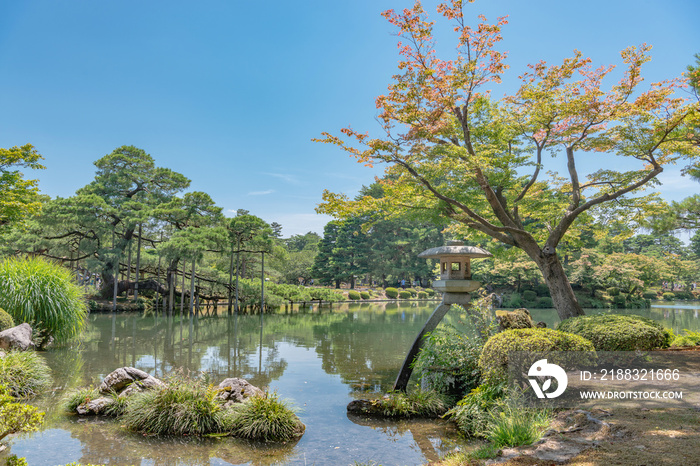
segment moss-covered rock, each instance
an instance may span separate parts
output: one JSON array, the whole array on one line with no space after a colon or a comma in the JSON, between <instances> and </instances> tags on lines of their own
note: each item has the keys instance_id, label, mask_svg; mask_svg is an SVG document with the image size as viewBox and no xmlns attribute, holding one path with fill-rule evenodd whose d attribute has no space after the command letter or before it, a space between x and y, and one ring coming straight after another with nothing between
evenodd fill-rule
<instances>
[{"instance_id":1,"label":"moss-covered rock","mask_svg":"<svg viewBox=\"0 0 700 466\"><path fill-rule=\"evenodd\" d=\"M671 335L658 323L650 319L634 315L601 314L603 315L581 316L567 319L559 324L557 329L579 335L591 341L598 351L621 351L650 350L669 346Z\"/></svg>"},{"instance_id":2,"label":"moss-covered rock","mask_svg":"<svg viewBox=\"0 0 700 466\"><path fill-rule=\"evenodd\" d=\"M590 341L580 336L548 328L526 328L508 330L497 334L489 339L484 346L480 355L479 364L484 380L488 383L497 384L506 381L510 352L532 352L543 353L557 351L595 352L594 346Z\"/></svg>"},{"instance_id":3,"label":"moss-covered rock","mask_svg":"<svg viewBox=\"0 0 700 466\"><path fill-rule=\"evenodd\" d=\"M532 320L531 315L527 309L523 308L519 308L512 311L501 311L503 310L496 311L496 319L499 324L500 329L503 330L531 328L536 327Z\"/></svg>"}]
</instances>

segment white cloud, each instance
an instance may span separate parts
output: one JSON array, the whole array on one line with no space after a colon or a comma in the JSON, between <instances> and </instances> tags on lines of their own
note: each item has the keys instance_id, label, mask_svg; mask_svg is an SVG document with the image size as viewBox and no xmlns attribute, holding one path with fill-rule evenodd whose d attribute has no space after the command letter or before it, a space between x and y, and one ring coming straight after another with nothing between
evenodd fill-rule
<instances>
[{"instance_id":1,"label":"white cloud","mask_svg":"<svg viewBox=\"0 0 700 466\"><path fill-rule=\"evenodd\" d=\"M281 179L291 184L298 185L302 184L301 183L297 176L289 174L273 173L263 173L261 174Z\"/></svg>"},{"instance_id":2,"label":"white cloud","mask_svg":"<svg viewBox=\"0 0 700 466\"><path fill-rule=\"evenodd\" d=\"M266 195L274 193L276 191L273 189L269 189L271 190L259 191L253 191L248 193L247 195L250 196L255 196Z\"/></svg>"},{"instance_id":3,"label":"white cloud","mask_svg":"<svg viewBox=\"0 0 700 466\"><path fill-rule=\"evenodd\" d=\"M310 231L323 236L323 232L324 226L333 218L327 215L311 213L299 213L295 214L264 215L265 220L269 222L276 222L282 225L283 229L282 234L286 238L296 235L303 235Z\"/></svg>"}]
</instances>

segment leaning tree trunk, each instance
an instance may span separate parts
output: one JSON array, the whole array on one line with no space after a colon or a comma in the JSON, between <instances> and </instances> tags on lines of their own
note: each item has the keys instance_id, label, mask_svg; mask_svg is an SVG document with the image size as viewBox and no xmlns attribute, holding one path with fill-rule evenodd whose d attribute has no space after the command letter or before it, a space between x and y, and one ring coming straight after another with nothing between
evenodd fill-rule
<instances>
[{"instance_id":1,"label":"leaning tree trunk","mask_svg":"<svg viewBox=\"0 0 700 466\"><path fill-rule=\"evenodd\" d=\"M538 266L548 287L554 306L557 311L559 317L562 321L568 318L585 315L583 310L577 300L567 276L556 252L548 253L546 248L534 259Z\"/></svg>"}]
</instances>

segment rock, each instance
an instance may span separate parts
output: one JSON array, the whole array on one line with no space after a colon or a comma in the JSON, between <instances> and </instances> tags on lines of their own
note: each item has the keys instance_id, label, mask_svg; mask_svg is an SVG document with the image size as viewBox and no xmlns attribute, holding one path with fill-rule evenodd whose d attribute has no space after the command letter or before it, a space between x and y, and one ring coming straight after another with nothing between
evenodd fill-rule
<instances>
[{"instance_id":1,"label":"rock","mask_svg":"<svg viewBox=\"0 0 700 466\"><path fill-rule=\"evenodd\" d=\"M100 392L104 394L114 393L127 395L139 391L165 386L163 382L147 373L138 369L131 367L122 367L112 372L105 377L99 388Z\"/></svg>"},{"instance_id":2,"label":"rock","mask_svg":"<svg viewBox=\"0 0 700 466\"><path fill-rule=\"evenodd\" d=\"M239 403L252 396L263 396L264 392L244 379L236 378L227 378L218 385L219 392L216 397L227 402L223 406L228 407L235 403Z\"/></svg>"},{"instance_id":3,"label":"rock","mask_svg":"<svg viewBox=\"0 0 700 466\"><path fill-rule=\"evenodd\" d=\"M34 348L34 344L32 341L32 329L30 325L25 323L0 332L0 349L16 349L24 351Z\"/></svg>"},{"instance_id":4,"label":"rock","mask_svg":"<svg viewBox=\"0 0 700 466\"><path fill-rule=\"evenodd\" d=\"M0 350L0 359L4 358L6 354L5 352Z\"/></svg>"},{"instance_id":5,"label":"rock","mask_svg":"<svg viewBox=\"0 0 700 466\"><path fill-rule=\"evenodd\" d=\"M88 415L93 414L95 415L104 413L104 412L107 407L115 402L113 398L107 397L100 397L93 400L88 401L79 405L76 409L77 413L81 415Z\"/></svg>"},{"instance_id":6,"label":"rock","mask_svg":"<svg viewBox=\"0 0 700 466\"><path fill-rule=\"evenodd\" d=\"M354 414L377 415L381 414L381 409L376 402L369 400L360 399L351 401L347 406L347 412Z\"/></svg>"},{"instance_id":7,"label":"rock","mask_svg":"<svg viewBox=\"0 0 700 466\"><path fill-rule=\"evenodd\" d=\"M530 314L528 310L524 308L520 308L512 311L496 311L496 319L499 325L501 331L512 329L516 329L531 328L535 327Z\"/></svg>"}]
</instances>

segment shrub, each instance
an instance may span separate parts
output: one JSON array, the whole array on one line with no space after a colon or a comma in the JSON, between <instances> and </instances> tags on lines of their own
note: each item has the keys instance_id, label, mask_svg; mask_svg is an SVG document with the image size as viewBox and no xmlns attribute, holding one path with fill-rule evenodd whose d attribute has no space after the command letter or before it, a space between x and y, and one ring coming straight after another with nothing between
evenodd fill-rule
<instances>
[{"instance_id":1,"label":"shrub","mask_svg":"<svg viewBox=\"0 0 700 466\"><path fill-rule=\"evenodd\" d=\"M399 293L398 289L391 287L385 289L385 294L387 298L392 299L396 299L399 295Z\"/></svg>"},{"instance_id":2,"label":"shrub","mask_svg":"<svg viewBox=\"0 0 700 466\"><path fill-rule=\"evenodd\" d=\"M42 423L44 416L44 412L39 412L37 408L33 406L16 402L12 397L10 388L4 385L0 385L0 441L8 435L23 432L30 432L38 430Z\"/></svg>"},{"instance_id":3,"label":"shrub","mask_svg":"<svg viewBox=\"0 0 700 466\"><path fill-rule=\"evenodd\" d=\"M52 336L58 341L64 341L79 334L84 326L87 313L87 306L85 301L83 288L75 282L73 274L66 268L39 258L31 258L23 259L9 258L0 263L0 306L13 316L16 321L29 323L34 329L47 337Z\"/></svg>"},{"instance_id":4,"label":"shrub","mask_svg":"<svg viewBox=\"0 0 700 466\"><path fill-rule=\"evenodd\" d=\"M427 299L429 294L424 291L421 291L417 293L417 298L420 299Z\"/></svg>"},{"instance_id":5,"label":"shrub","mask_svg":"<svg viewBox=\"0 0 700 466\"><path fill-rule=\"evenodd\" d=\"M643 293L642 297L645 299L654 300L658 299L658 296L656 292L651 291L647 291Z\"/></svg>"},{"instance_id":6,"label":"shrub","mask_svg":"<svg viewBox=\"0 0 700 466\"><path fill-rule=\"evenodd\" d=\"M662 296L663 300L670 301L672 301L676 299L675 293L671 292L664 292Z\"/></svg>"},{"instance_id":7,"label":"shrub","mask_svg":"<svg viewBox=\"0 0 700 466\"><path fill-rule=\"evenodd\" d=\"M562 321L557 328L562 331L573 333L581 336L591 341L597 350L606 351L621 351L650 350L667 346L670 342L667 334L661 325L651 320L640 316L630 315L600 314L602 315L582 316L575 317Z\"/></svg>"},{"instance_id":8,"label":"shrub","mask_svg":"<svg viewBox=\"0 0 700 466\"><path fill-rule=\"evenodd\" d=\"M399 298L402 299L408 299L412 297L411 293L407 290L403 290L399 291Z\"/></svg>"},{"instance_id":9,"label":"shrub","mask_svg":"<svg viewBox=\"0 0 700 466\"><path fill-rule=\"evenodd\" d=\"M218 391L214 388L206 385L200 381L189 379L170 379L166 387L149 390L132 395L123 415L123 422L127 428L142 433L152 435L195 435L199 436L221 431L222 423L223 407L214 399Z\"/></svg>"},{"instance_id":10,"label":"shrub","mask_svg":"<svg viewBox=\"0 0 700 466\"><path fill-rule=\"evenodd\" d=\"M37 395L49 387L52 381L50 370L43 358L34 351L11 351L6 354L4 358L0 358L0 381L5 384L12 396L19 398L29 398Z\"/></svg>"},{"instance_id":11,"label":"shrub","mask_svg":"<svg viewBox=\"0 0 700 466\"><path fill-rule=\"evenodd\" d=\"M287 441L302 435L305 429L304 425L294 412L284 401L280 400L276 393L267 393L263 396L256 396L248 398L243 402L234 406L226 416L225 425L232 435L252 440L275 441Z\"/></svg>"},{"instance_id":12,"label":"shrub","mask_svg":"<svg viewBox=\"0 0 700 466\"><path fill-rule=\"evenodd\" d=\"M363 300L367 300L371 297L369 292L365 291L361 291L363 292L360 292L360 295Z\"/></svg>"},{"instance_id":13,"label":"shrub","mask_svg":"<svg viewBox=\"0 0 700 466\"><path fill-rule=\"evenodd\" d=\"M676 347L682 347L695 346L696 342L688 336L682 335L683 336L679 336L675 337L670 346L675 348Z\"/></svg>"},{"instance_id":14,"label":"shrub","mask_svg":"<svg viewBox=\"0 0 700 466\"><path fill-rule=\"evenodd\" d=\"M9 314L1 308L0 309L0 331L7 330L5 329L13 328L15 325L14 321L11 315Z\"/></svg>"},{"instance_id":15,"label":"shrub","mask_svg":"<svg viewBox=\"0 0 700 466\"><path fill-rule=\"evenodd\" d=\"M537 299L537 303L536 304L538 308L553 308L553 301L551 297L541 297Z\"/></svg>"},{"instance_id":16,"label":"shrub","mask_svg":"<svg viewBox=\"0 0 700 466\"><path fill-rule=\"evenodd\" d=\"M354 290L350 290L349 292L348 290L348 298L351 300L360 300L361 298L361 294L358 292Z\"/></svg>"},{"instance_id":17,"label":"shrub","mask_svg":"<svg viewBox=\"0 0 700 466\"><path fill-rule=\"evenodd\" d=\"M547 285L545 284L538 284L535 288L535 290L537 294L537 296L542 297L551 297L549 289Z\"/></svg>"},{"instance_id":18,"label":"shrub","mask_svg":"<svg viewBox=\"0 0 700 466\"><path fill-rule=\"evenodd\" d=\"M443 415L447 411L445 398L440 394L433 390L423 390L418 388L409 392L404 392L398 391L389 393L382 398L373 402L374 404L378 405L383 415L389 417L433 417Z\"/></svg>"},{"instance_id":19,"label":"shrub","mask_svg":"<svg viewBox=\"0 0 700 466\"><path fill-rule=\"evenodd\" d=\"M619 288L615 287L610 287L606 289L606 293L611 297L615 297L619 295L620 293L620 292Z\"/></svg>"},{"instance_id":20,"label":"shrub","mask_svg":"<svg viewBox=\"0 0 700 466\"><path fill-rule=\"evenodd\" d=\"M426 382L430 388L444 395L461 397L479 384L481 376L478 364L481 347L479 340L469 338L454 327L447 324L443 324L434 331L427 335L422 348L414 362L413 366L414 370L422 382Z\"/></svg>"},{"instance_id":21,"label":"shrub","mask_svg":"<svg viewBox=\"0 0 700 466\"><path fill-rule=\"evenodd\" d=\"M428 296L432 297L435 296L436 293L435 290L428 288L424 290L428 295Z\"/></svg>"},{"instance_id":22,"label":"shrub","mask_svg":"<svg viewBox=\"0 0 700 466\"><path fill-rule=\"evenodd\" d=\"M613 304L618 308L625 308L627 301L626 297L622 294L618 294L613 297Z\"/></svg>"},{"instance_id":23,"label":"shrub","mask_svg":"<svg viewBox=\"0 0 700 466\"><path fill-rule=\"evenodd\" d=\"M409 292L411 297L416 297L418 292L418 291L412 288L408 288L405 290Z\"/></svg>"},{"instance_id":24,"label":"shrub","mask_svg":"<svg viewBox=\"0 0 700 466\"><path fill-rule=\"evenodd\" d=\"M508 353L518 351L539 352L562 351L579 351L594 352L594 346L589 340L577 335L547 328L526 328L507 330L495 335L486 342L479 358L479 365L485 381L494 384L503 382L507 379Z\"/></svg>"},{"instance_id":25,"label":"shrub","mask_svg":"<svg viewBox=\"0 0 700 466\"><path fill-rule=\"evenodd\" d=\"M528 302L534 302L537 298L537 293L531 290L527 290L522 293L522 295L523 299Z\"/></svg>"},{"instance_id":26,"label":"shrub","mask_svg":"<svg viewBox=\"0 0 700 466\"><path fill-rule=\"evenodd\" d=\"M519 293L512 293L510 296L509 300L507 303L506 307L511 308L518 308L522 307L522 300Z\"/></svg>"},{"instance_id":27,"label":"shrub","mask_svg":"<svg viewBox=\"0 0 700 466\"><path fill-rule=\"evenodd\" d=\"M676 299L686 300L690 300L694 299L694 298L693 294L689 291L677 291L674 293Z\"/></svg>"}]
</instances>

